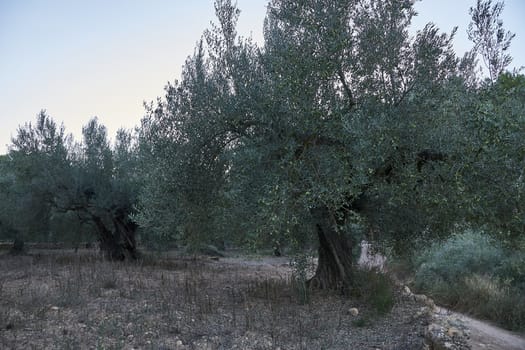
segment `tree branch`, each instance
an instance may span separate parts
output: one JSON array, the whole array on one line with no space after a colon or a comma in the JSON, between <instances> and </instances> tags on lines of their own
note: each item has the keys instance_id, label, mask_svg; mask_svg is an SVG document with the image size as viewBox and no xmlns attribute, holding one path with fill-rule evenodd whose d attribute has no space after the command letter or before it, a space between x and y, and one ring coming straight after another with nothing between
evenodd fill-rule
<instances>
[{"instance_id":1,"label":"tree branch","mask_svg":"<svg viewBox=\"0 0 525 350\"><path fill-rule=\"evenodd\" d=\"M344 73L342 69L343 68L339 68L337 73L340 81L342 84L349 101L349 109L351 110L356 104L354 97L351 90L346 81Z\"/></svg>"}]
</instances>

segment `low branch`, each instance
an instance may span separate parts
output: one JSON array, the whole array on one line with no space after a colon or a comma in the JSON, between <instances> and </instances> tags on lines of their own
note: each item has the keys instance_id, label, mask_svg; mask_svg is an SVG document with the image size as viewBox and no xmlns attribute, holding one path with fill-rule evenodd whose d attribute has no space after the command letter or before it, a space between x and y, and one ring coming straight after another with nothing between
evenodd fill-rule
<instances>
[{"instance_id":1,"label":"low branch","mask_svg":"<svg viewBox=\"0 0 525 350\"><path fill-rule=\"evenodd\" d=\"M343 71L342 68L339 68L337 74L338 72L338 75L339 79L343 86L343 88L348 98L349 102L349 109L351 110L356 104L354 97L351 90L346 81L346 79Z\"/></svg>"}]
</instances>

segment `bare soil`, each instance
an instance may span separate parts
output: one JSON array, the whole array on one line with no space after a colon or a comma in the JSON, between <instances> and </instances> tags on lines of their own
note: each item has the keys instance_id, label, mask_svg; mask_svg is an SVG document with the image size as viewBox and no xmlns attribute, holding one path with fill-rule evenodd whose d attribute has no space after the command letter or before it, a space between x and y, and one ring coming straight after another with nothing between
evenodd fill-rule
<instances>
[{"instance_id":1,"label":"bare soil","mask_svg":"<svg viewBox=\"0 0 525 350\"><path fill-rule=\"evenodd\" d=\"M292 271L288 258L260 258L232 257L215 260L205 257L186 257L173 253L147 258L135 263L112 263L104 261L93 251L86 250L77 252L60 250L56 251L36 251L26 256L0 255L0 349L7 349L233 349L421 349L423 342L422 334L428 321L419 311L420 305L399 296L393 309L385 315L380 315L361 301L329 293L311 292L308 303L292 278ZM359 315L353 316L350 308L359 309Z\"/></svg>"}]
</instances>

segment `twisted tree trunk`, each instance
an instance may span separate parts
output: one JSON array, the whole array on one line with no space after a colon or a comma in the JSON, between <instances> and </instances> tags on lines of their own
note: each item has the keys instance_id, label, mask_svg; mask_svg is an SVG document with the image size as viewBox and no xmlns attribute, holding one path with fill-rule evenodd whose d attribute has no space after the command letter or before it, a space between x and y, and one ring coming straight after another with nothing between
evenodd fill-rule
<instances>
[{"instance_id":1,"label":"twisted tree trunk","mask_svg":"<svg viewBox=\"0 0 525 350\"><path fill-rule=\"evenodd\" d=\"M311 210L316 223L318 238L319 239L318 264L315 274L309 282L312 287L322 289L334 289L346 293L351 286L351 280L353 263L352 258L352 242L345 234L337 229L338 222L332 212L326 206L322 206Z\"/></svg>"},{"instance_id":2,"label":"twisted tree trunk","mask_svg":"<svg viewBox=\"0 0 525 350\"><path fill-rule=\"evenodd\" d=\"M109 229L100 216L91 213L91 217L97 228L101 250L104 252L105 256L108 260L118 261L122 261L126 259L137 259L136 241L135 243L136 224L124 217L116 216L112 218L113 230Z\"/></svg>"}]
</instances>

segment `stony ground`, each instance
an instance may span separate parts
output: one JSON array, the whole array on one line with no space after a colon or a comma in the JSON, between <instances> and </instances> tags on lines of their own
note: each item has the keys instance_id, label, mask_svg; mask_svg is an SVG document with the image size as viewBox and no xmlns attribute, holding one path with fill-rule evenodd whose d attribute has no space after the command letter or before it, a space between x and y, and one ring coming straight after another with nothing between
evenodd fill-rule
<instances>
[{"instance_id":1,"label":"stony ground","mask_svg":"<svg viewBox=\"0 0 525 350\"><path fill-rule=\"evenodd\" d=\"M0 349L11 349L248 349L421 349L423 341L422 335L428 321L424 313L420 312L421 305L399 295L391 312L382 316L360 301L326 293L311 293L309 303L304 303L303 295L291 279L292 272L287 258L222 258L215 260L206 257L190 258L173 254L149 258L137 263L110 263L102 260L91 251L76 252L62 251L35 252L27 256L0 255ZM360 314L354 315L352 308L357 308Z\"/></svg>"}]
</instances>

